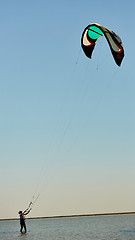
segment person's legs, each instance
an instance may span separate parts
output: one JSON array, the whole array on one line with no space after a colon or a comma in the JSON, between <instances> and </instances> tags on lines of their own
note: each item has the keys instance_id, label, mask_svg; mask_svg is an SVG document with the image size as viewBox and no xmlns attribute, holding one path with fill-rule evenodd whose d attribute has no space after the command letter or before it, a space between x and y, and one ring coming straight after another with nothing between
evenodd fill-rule
<instances>
[{"instance_id":1,"label":"person's legs","mask_svg":"<svg viewBox=\"0 0 135 240\"><path fill-rule=\"evenodd\" d=\"M21 221L20 222L21 227L20 231L22 234L23 231L23 229L24 227L25 233L27 232L26 225L24 220L23 220Z\"/></svg>"},{"instance_id":2,"label":"person's legs","mask_svg":"<svg viewBox=\"0 0 135 240\"><path fill-rule=\"evenodd\" d=\"M23 226L26 234L27 231L25 221L24 221Z\"/></svg>"},{"instance_id":3,"label":"person's legs","mask_svg":"<svg viewBox=\"0 0 135 240\"><path fill-rule=\"evenodd\" d=\"M22 234L23 226L23 222L21 221L20 223L21 227L20 231Z\"/></svg>"}]
</instances>

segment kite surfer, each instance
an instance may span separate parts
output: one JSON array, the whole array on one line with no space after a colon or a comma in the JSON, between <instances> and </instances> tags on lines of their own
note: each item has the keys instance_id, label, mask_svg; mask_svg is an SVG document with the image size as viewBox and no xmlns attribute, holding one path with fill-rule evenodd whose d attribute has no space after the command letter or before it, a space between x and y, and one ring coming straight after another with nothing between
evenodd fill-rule
<instances>
[{"instance_id":1,"label":"kite surfer","mask_svg":"<svg viewBox=\"0 0 135 240\"><path fill-rule=\"evenodd\" d=\"M33 200L35 201L31 201L28 206L28 208L24 211L19 211L18 213L20 216L20 224L21 228L20 231L22 234L27 232L27 230L25 222L25 215L27 215L32 209L33 205L33 203L34 205L37 200L39 196L39 193L36 198L33 196ZM24 227L24 231L23 233L23 229Z\"/></svg>"},{"instance_id":2,"label":"kite surfer","mask_svg":"<svg viewBox=\"0 0 135 240\"><path fill-rule=\"evenodd\" d=\"M20 216L20 224L21 228L20 231L21 233L25 233L27 232L25 221L25 215L26 215L32 210L30 209L28 210L23 211L25 212L19 211L18 213ZM24 228L24 232L23 232L23 228Z\"/></svg>"}]
</instances>

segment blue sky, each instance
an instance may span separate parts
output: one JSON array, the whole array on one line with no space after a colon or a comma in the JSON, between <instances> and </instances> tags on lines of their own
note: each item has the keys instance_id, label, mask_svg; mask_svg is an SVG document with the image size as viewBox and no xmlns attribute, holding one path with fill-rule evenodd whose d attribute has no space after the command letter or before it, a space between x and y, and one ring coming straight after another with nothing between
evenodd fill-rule
<instances>
[{"instance_id":1,"label":"blue sky","mask_svg":"<svg viewBox=\"0 0 135 240\"><path fill-rule=\"evenodd\" d=\"M135 50L133 42L135 35L134 30L134 13L135 3L131 0L130 4L126 1L117 0L111 1L70 1L44 1L40 0L8 1L0 1L0 114L0 185L1 193L0 206L1 218L16 217L18 210L25 209L33 195L37 196L40 192L40 196L29 216L40 216L127 211L134 211L134 203L135 199L134 186L135 179L134 174L135 164L134 160L135 128L135 109L134 54ZM80 43L82 32L87 25L95 22L101 24L117 33L122 39L125 51L125 57L120 68L115 64L105 38L100 38L90 61L84 54Z\"/></svg>"}]
</instances>

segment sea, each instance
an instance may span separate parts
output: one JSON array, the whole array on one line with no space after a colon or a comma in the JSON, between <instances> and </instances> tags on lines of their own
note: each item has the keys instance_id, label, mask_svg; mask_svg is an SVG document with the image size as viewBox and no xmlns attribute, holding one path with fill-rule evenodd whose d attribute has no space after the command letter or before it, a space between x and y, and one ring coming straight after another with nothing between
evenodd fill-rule
<instances>
[{"instance_id":1,"label":"sea","mask_svg":"<svg viewBox=\"0 0 135 240\"><path fill-rule=\"evenodd\" d=\"M34 219L26 219L27 230L28 230L26 234L21 234L20 229L19 220L0 221L0 239L5 240L135 240L135 214L119 214L115 215L105 215L95 216L73 217L56 218Z\"/></svg>"}]
</instances>

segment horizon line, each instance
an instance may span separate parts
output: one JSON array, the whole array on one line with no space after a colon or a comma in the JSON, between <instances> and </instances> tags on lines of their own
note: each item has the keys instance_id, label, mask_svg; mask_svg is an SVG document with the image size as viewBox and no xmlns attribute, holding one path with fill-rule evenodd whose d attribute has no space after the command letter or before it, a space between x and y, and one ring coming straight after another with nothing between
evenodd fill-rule
<instances>
[{"instance_id":1,"label":"horizon line","mask_svg":"<svg viewBox=\"0 0 135 240\"><path fill-rule=\"evenodd\" d=\"M42 219L57 218L63 218L82 217L97 216L113 215L118 215L135 214L135 212L110 212L108 213L96 213L82 214L78 214L64 215L60 215L48 216L40 217L42 216L36 217L30 217L26 218L27 220L38 219ZM9 221L18 220L21 218L0 218L0 221Z\"/></svg>"}]
</instances>

